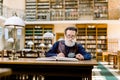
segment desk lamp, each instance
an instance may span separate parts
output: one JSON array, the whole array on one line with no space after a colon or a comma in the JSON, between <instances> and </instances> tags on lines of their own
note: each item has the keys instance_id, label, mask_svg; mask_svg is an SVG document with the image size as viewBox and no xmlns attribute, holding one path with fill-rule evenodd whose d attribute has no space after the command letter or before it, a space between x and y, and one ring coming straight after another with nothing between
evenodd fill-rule
<instances>
[{"instance_id":1,"label":"desk lamp","mask_svg":"<svg viewBox=\"0 0 120 80\"><path fill-rule=\"evenodd\" d=\"M42 48L41 53L41 57L45 56L44 55L44 51L45 53L44 48L45 47L46 47L44 43L42 43L38 46Z\"/></svg>"},{"instance_id":2,"label":"desk lamp","mask_svg":"<svg viewBox=\"0 0 120 80\"><path fill-rule=\"evenodd\" d=\"M49 42L52 41L53 37L54 39L54 34L48 31L47 32L43 34L43 40L44 38L47 42L48 47L47 45L48 49L47 50L51 48L52 47L52 43Z\"/></svg>"},{"instance_id":3,"label":"desk lamp","mask_svg":"<svg viewBox=\"0 0 120 80\"><path fill-rule=\"evenodd\" d=\"M23 28L25 25L24 21L20 18L16 16L12 16L14 17L11 17L7 19L6 20L4 24L4 26L6 26L8 28L12 28L12 29L14 32L13 38L14 40L13 49L14 53L13 51L13 56L12 60L16 60L15 54L16 52L15 53L16 49L15 51L16 47L16 41L17 37L16 36L17 32L17 28Z\"/></svg>"},{"instance_id":4,"label":"desk lamp","mask_svg":"<svg viewBox=\"0 0 120 80\"><path fill-rule=\"evenodd\" d=\"M27 45L29 45L31 50L32 50L32 45L34 44L33 41L28 41Z\"/></svg>"},{"instance_id":5,"label":"desk lamp","mask_svg":"<svg viewBox=\"0 0 120 80\"><path fill-rule=\"evenodd\" d=\"M47 32L43 34L43 38L52 39L54 38L54 34L48 31L49 32Z\"/></svg>"},{"instance_id":6,"label":"desk lamp","mask_svg":"<svg viewBox=\"0 0 120 80\"><path fill-rule=\"evenodd\" d=\"M43 34L43 38L47 40L49 40L47 41L48 43L48 47L49 49L52 45L49 41L52 40L54 38L54 34L50 32L47 32Z\"/></svg>"},{"instance_id":7,"label":"desk lamp","mask_svg":"<svg viewBox=\"0 0 120 80\"><path fill-rule=\"evenodd\" d=\"M48 44L48 48L51 48L52 46L52 44Z\"/></svg>"}]
</instances>

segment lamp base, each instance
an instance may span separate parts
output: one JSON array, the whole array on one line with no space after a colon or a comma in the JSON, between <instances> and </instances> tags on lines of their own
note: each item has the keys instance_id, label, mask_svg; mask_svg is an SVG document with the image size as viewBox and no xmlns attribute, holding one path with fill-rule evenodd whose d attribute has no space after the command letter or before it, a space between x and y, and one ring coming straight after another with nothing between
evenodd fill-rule
<instances>
[{"instance_id":1,"label":"lamp base","mask_svg":"<svg viewBox=\"0 0 120 80\"><path fill-rule=\"evenodd\" d=\"M17 56L13 53L9 58L9 60L18 60L18 56Z\"/></svg>"},{"instance_id":2,"label":"lamp base","mask_svg":"<svg viewBox=\"0 0 120 80\"><path fill-rule=\"evenodd\" d=\"M8 60L18 60L18 57L14 56L12 56L8 58L10 59Z\"/></svg>"}]
</instances>

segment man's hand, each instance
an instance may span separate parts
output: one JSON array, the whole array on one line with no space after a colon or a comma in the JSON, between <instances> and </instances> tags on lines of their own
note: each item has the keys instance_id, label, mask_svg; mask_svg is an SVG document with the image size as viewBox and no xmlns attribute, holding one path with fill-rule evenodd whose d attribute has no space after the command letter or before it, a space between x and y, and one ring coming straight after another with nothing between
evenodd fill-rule
<instances>
[{"instance_id":1,"label":"man's hand","mask_svg":"<svg viewBox=\"0 0 120 80\"><path fill-rule=\"evenodd\" d=\"M56 55L58 56L56 57L65 57L64 53L60 53Z\"/></svg>"},{"instance_id":2,"label":"man's hand","mask_svg":"<svg viewBox=\"0 0 120 80\"><path fill-rule=\"evenodd\" d=\"M84 60L84 58L82 54L76 54L76 58L80 60Z\"/></svg>"}]
</instances>

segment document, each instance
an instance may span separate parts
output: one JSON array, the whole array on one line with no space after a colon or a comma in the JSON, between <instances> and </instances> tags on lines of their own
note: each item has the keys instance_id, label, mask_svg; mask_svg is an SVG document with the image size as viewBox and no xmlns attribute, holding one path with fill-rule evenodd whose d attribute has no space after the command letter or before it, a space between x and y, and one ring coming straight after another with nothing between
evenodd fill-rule
<instances>
[{"instance_id":1,"label":"document","mask_svg":"<svg viewBox=\"0 0 120 80\"><path fill-rule=\"evenodd\" d=\"M41 57L43 58L39 58L35 59L38 61L80 61L78 59L74 58L62 57Z\"/></svg>"}]
</instances>

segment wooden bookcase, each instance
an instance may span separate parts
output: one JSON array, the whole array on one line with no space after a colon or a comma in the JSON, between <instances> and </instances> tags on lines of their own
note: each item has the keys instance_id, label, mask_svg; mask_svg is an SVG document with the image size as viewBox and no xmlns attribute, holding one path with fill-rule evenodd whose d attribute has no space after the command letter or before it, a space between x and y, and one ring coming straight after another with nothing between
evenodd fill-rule
<instances>
[{"instance_id":1,"label":"wooden bookcase","mask_svg":"<svg viewBox=\"0 0 120 80\"><path fill-rule=\"evenodd\" d=\"M53 40L43 39L43 34L49 31L49 32L53 32L54 26L55 25L49 24L45 25L47 24L43 25L44 24L40 25L37 25L33 24L35 25L29 24L28 26L28 23L25 27L25 43L24 48L26 49L30 49L29 45L27 45L28 41L33 41L34 45L32 47L33 51L34 50L40 49L39 45L41 44L39 43L44 43L46 45L45 49L47 49L47 46L50 42L52 45Z\"/></svg>"},{"instance_id":2,"label":"wooden bookcase","mask_svg":"<svg viewBox=\"0 0 120 80\"><path fill-rule=\"evenodd\" d=\"M36 2L37 4L36 0L26 0L26 20L33 21L37 20L36 19L36 13L37 15L36 10L36 6L37 8Z\"/></svg>"},{"instance_id":3,"label":"wooden bookcase","mask_svg":"<svg viewBox=\"0 0 120 80\"><path fill-rule=\"evenodd\" d=\"M65 17L64 12L64 5L63 0L56 2L58 0L50 0L50 11L51 15L50 16L50 20L64 20Z\"/></svg>"},{"instance_id":4,"label":"wooden bookcase","mask_svg":"<svg viewBox=\"0 0 120 80\"><path fill-rule=\"evenodd\" d=\"M65 0L65 20L77 20L78 18L78 5L79 7L78 2L80 1L76 0Z\"/></svg>"},{"instance_id":5,"label":"wooden bookcase","mask_svg":"<svg viewBox=\"0 0 120 80\"><path fill-rule=\"evenodd\" d=\"M94 19L98 20L97 19L99 20L100 19L105 19L109 17L108 14L108 4L107 0L95 0L94 5Z\"/></svg>"},{"instance_id":6,"label":"wooden bookcase","mask_svg":"<svg viewBox=\"0 0 120 80\"><path fill-rule=\"evenodd\" d=\"M47 21L50 20L50 10L49 12L50 8L50 1L48 0L35 0L37 1L36 5L37 3L37 10L36 8L37 15L36 13L37 19L38 20L40 21L41 19L42 21L47 20Z\"/></svg>"},{"instance_id":7,"label":"wooden bookcase","mask_svg":"<svg viewBox=\"0 0 120 80\"><path fill-rule=\"evenodd\" d=\"M93 57L96 57L97 50L100 49L103 51L107 51L108 47L107 40L108 42L107 37L107 24L76 24L76 25L78 29L77 42L82 44L88 52L92 53Z\"/></svg>"},{"instance_id":8,"label":"wooden bookcase","mask_svg":"<svg viewBox=\"0 0 120 80\"><path fill-rule=\"evenodd\" d=\"M78 17L79 15L78 20L85 20L86 19L91 20L95 19L93 18L94 16L94 0L79 0L79 4L77 5L79 5L78 10Z\"/></svg>"},{"instance_id":9,"label":"wooden bookcase","mask_svg":"<svg viewBox=\"0 0 120 80\"><path fill-rule=\"evenodd\" d=\"M62 20L96 20L100 19L101 20L108 19L109 15L108 17L108 0L26 0L26 20L29 21L42 20L42 21L46 20L44 21Z\"/></svg>"},{"instance_id":10,"label":"wooden bookcase","mask_svg":"<svg viewBox=\"0 0 120 80\"><path fill-rule=\"evenodd\" d=\"M64 33L56 33L56 41L61 40L59 39L64 39Z\"/></svg>"}]
</instances>

